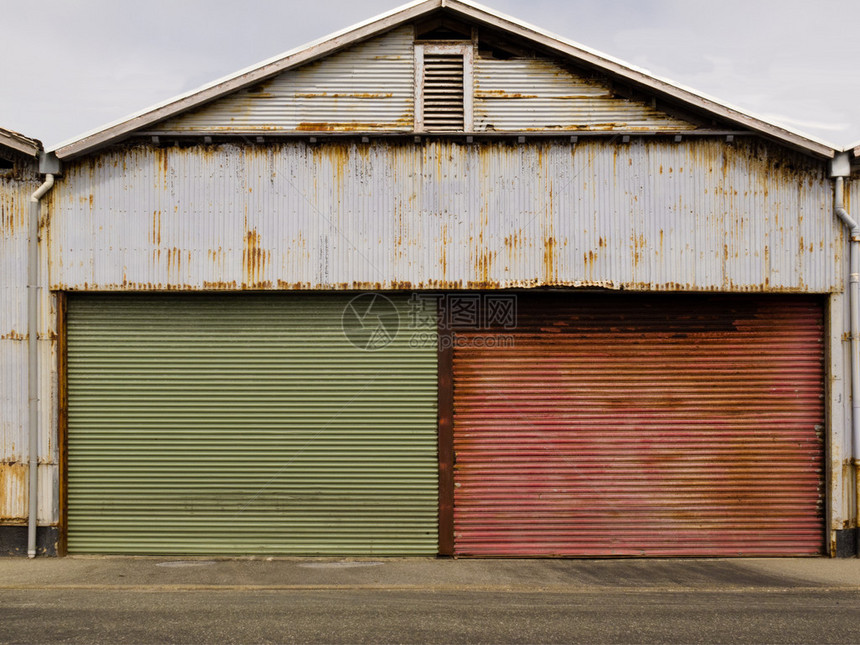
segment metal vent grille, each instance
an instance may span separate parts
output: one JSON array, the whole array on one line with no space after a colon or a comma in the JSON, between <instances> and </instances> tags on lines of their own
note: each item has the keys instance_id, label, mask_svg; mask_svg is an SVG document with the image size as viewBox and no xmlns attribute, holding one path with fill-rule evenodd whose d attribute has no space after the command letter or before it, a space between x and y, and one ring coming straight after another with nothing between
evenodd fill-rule
<instances>
[{"instance_id":1,"label":"metal vent grille","mask_svg":"<svg viewBox=\"0 0 860 645\"><path fill-rule=\"evenodd\" d=\"M464 56L458 53L424 53L423 115L425 130L436 131L464 130L465 117L464 102Z\"/></svg>"}]
</instances>

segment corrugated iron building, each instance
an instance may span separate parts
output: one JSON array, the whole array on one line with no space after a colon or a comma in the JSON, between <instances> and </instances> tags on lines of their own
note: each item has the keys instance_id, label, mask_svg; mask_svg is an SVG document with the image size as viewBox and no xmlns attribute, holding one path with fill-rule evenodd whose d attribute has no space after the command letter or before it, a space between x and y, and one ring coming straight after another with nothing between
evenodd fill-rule
<instances>
[{"instance_id":1,"label":"corrugated iron building","mask_svg":"<svg viewBox=\"0 0 860 645\"><path fill-rule=\"evenodd\" d=\"M55 526L60 553L109 553L559 555L833 555L849 553L857 530L851 436L847 231L834 213L833 149L467 2L428 0L392 12L58 147L44 163L56 163L56 183L43 201L42 389L40 523ZM12 377L4 382L4 466L10 474L24 460L25 404ZM23 492L5 488L3 521L24 522ZM22 299L21 274L4 270L4 303ZM5 239L26 242L3 218ZM17 319L3 322L3 333L24 327ZM11 358L1 369L22 370Z\"/></svg>"}]
</instances>

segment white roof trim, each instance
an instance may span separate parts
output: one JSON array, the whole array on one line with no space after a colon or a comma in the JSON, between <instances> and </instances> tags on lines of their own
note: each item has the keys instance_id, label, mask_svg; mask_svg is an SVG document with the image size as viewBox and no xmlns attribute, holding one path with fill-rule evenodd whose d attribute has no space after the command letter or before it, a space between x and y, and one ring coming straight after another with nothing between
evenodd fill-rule
<instances>
[{"instance_id":1,"label":"white roof trim","mask_svg":"<svg viewBox=\"0 0 860 645\"><path fill-rule=\"evenodd\" d=\"M461 15L535 42L559 54L579 60L606 72L655 91L791 146L819 156L830 158L838 151L830 143L777 124L678 84L655 76L641 69L607 55L495 11L470 0L416 0L410 3L274 57L186 93L150 107L55 146L53 150L59 158L78 156L123 137L154 123L191 109L297 66L314 60L443 7Z\"/></svg>"}]
</instances>

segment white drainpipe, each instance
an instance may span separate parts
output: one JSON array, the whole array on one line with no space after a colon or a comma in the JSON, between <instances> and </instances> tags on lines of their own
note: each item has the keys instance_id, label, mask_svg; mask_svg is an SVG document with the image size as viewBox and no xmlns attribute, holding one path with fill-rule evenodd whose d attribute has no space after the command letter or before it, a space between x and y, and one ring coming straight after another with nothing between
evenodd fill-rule
<instances>
[{"instance_id":1,"label":"white drainpipe","mask_svg":"<svg viewBox=\"0 0 860 645\"><path fill-rule=\"evenodd\" d=\"M852 460L855 478L855 518L860 528L860 224L844 209L844 180L851 177L849 153L842 153L834 158L831 167L831 177L835 179L834 212L850 231L849 284L850 340L850 358L852 413L851 417L852 433ZM860 555L860 535L858 535L858 555Z\"/></svg>"},{"instance_id":2,"label":"white drainpipe","mask_svg":"<svg viewBox=\"0 0 860 645\"><path fill-rule=\"evenodd\" d=\"M50 190L54 183L54 175L47 174L44 182L32 195L30 201L28 250L28 392L29 404L28 421L29 443L29 485L28 492L29 502L28 525L28 558L36 557L36 543L38 500L38 448L39 432L38 419L39 397L38 362L39 294L39 224L41 207L40 200Z\"/></svg>"}]
</instances>

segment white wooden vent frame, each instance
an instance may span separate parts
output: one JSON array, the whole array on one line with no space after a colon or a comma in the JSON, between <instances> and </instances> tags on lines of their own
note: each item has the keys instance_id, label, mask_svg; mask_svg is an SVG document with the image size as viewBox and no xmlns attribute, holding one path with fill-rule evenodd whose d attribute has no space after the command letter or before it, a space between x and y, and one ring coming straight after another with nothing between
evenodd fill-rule
<instances>
[{"instance_id":1,"label":"white wooden vent frame","mask_svg":"<svg viewBox=\"0 0 860 645\"><path fill-rule=\"evenodd\" d=\"M415 49L415 104L414 108L415 122L415 130L420 132L473 131L473 43L432 43L416 44ZM425 123L425 58L440 56L461 56L463 65L463 121L462 128L447 127L429 124Z\"/></svg>"}]
</instances>

